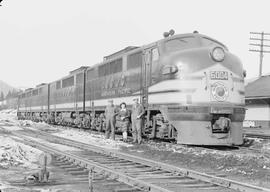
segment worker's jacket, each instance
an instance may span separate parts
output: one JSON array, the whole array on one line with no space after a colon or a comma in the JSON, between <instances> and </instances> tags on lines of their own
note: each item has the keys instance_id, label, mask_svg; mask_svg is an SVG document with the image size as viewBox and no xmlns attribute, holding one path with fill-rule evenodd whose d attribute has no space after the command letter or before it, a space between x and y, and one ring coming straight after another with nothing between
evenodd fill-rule
<instances>
[{"instance_id":1,"label":"worker's jacket","mask_svg":"<svg viewBox=\"0 0 270 192\"><path fill-rule=\"evenodd\" d=\"M138 115L140 120L145 112L144 107L140 104L134 104L132 107L132 116L131 114L132 120L134 120L138 119L138 117L137 119Z\"/></svg>"},{"instance_id":2,"label":"worker's jacket","mask_svg":"<svg viewBox=\"0 0 270 192\"><path fill-rule=\"evenodd\" d=\"M111 118L113 118L114 119L117 114L117 111L114 105L112 106L107 106L105 112L106 119Z\"/></svg>"}]
</instances>

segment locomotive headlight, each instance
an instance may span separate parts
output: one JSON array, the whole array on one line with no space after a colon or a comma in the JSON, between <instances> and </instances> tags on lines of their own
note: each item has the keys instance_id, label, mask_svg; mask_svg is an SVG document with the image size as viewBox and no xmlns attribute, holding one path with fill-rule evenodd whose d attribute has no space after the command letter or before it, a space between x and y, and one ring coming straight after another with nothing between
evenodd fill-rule
<instances>
[{"instance_id":1,"label":"locomotive headlight","mask_svg":"<svg viewBox=\"0 0 270 192\"><path fill-rule=\"evenodd\" d=\"M224 60L225 56L225 52L223 48L219 47L215 47L212 51L211 55L214 60L218 62L220 62Z\"/></svg>"},{"instance_id":2,"label":"locomotive headlight","mask_svg":"<svg viewBox=\"0 0 270 192\"><path fill-rule=\"evenodd\" d=\"M225 101L228 97L229 93L228 90L224 84L220 82L217 82L213 84L212 87L211 92L214 99L218 101Z\"/></svg>"}]
</instances>

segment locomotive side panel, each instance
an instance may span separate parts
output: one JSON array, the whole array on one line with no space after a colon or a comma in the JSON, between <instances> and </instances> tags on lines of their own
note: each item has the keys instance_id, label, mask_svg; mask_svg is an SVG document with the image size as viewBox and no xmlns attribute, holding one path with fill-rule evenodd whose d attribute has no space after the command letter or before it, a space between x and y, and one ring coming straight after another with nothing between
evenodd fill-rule
<instances>
[{"instance_id":1,"label":"locomotive side panel","mask_svg":"<svg viewBox=\"0 0 270 192\"><path fill-rule=\"evenodd\" d=\"M32 94L30 98L32 102L31 104L31 108L32 112L39 113L44 113L48 111L48 85L42 85L44 86L40 86L32 90Z\"/></svg>"},{"instance_id":2,"label":"locomotive side panel","mask_svg":"<svg viewBox=\"0 0 270 192\"><path fill-rule=\"evenodd\" d=\"M135 95L139 96L140 92L141 67L142 57L142 51L134 51L137 52L133 54L130 57L125 55L120 58L114 59L110 61L104 63L95 68L90 69L86 72L87 76L86 81L86 100L85 104L87 110L93 110L94 108L97 110L104 110L108 99L113 99L115 104L117 105L124 101L128 104L132 104L132 97Z\"/></svg>"},{"instance_id":3,"label":"locomotive side panel","mask_svg":"<svg viewBox=\"0 0 270 192\"><path fill-rule=\"evenodd\" d=\"M70 75L63 78L50 84L50 110L53 112L69 111L74 112L79 112L84 110L84 103L85 95L84 97L85 91L85 67L82 67L72 72L70 72Z\"/></svg>"}]
</instances>

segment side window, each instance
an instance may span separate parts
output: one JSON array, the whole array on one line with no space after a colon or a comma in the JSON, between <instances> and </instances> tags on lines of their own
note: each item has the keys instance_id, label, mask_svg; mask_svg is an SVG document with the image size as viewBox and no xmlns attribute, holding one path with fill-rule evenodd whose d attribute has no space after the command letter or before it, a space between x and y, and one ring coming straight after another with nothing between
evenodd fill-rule
<instances>
[{"instance_id":1,"label":"side window","mask_svg":"<svg viewBox=\"0 0 270 192\"><path fill-rule=\"evenodd\" d=\"M39 94L42 94L43 93L43 89L45 88L39 88L38 91Z\"/></svg>"},{"instance_id":2,"label":"side window","mask_svg":"<svg viewBox=\"0 0 270 192\"><path fill-rule=\"evenodd\" d=\"M130 55L128 55L127 60L127 70L135 68L137 68L141 67L142 63L142 53L141 51Z\"/></svg>"},{"instance_id":3,"label":"side window","mask_svg":"<svg viewBox=\"0 0 270 192\"><path fill-rule=\"evenodd\" d=\"M95 73L95 69L93 68L87 71L87 79L88 81L93 79L96 78Z\"/></svg>"},{"instance_id":4,"label":"side window","mask_svg":"<svg viewBox=\"0 0 270 192\"><path fill-rule=\"evenodd\" d=\"M68 78L62 80L62 88L69 87L74 85L74 76L72 76Z\"/></svg>"},{"instance_id":5,"label":"side window","mask_svg":"<svg viewBox=\"0 0 270 192\"><path fill-rule=\"evenodd\" d=\"M98 67L98 76L101 77L106 75L106 64L104 64Z\"/></svg>"},{"instance_id":6,"label":"side window","mask_svg":"<svg viewBox=\"0 0 270 192\"><path fill-rule=\"evenodd\" d=\"M122 58L112 61L109 63L104 64L98 67L98 73L99 77L106 76L112 74L117 73L122 71Z\"/></svg>"},{"instance_id":7,"label":"side window","mask_svg":"<svg viewBox=\"0 0 270 192\"><path fill-rule=\"evenodd\" d=\"M157 61L159 58L159 53L158 48L154 48L153 50L152 48L152 61Z\"/></svg>"},{"instance_id":8,"label":"side window","mask_svg":"<svg viewBox=\"0 0 270 192\"><path fill-rule=\"evenodd\" d=\"M30 91L25 95L28 97L32 96L31 95L31 92Z\"/></svg>"},{"instance_id":9,"label":"side window","mask_svg":"<svg viewBox=\"0 0 270 192\"><path fill-rule=\"evenodd\" d=\"M32 96L34 96L38 95L38 89L36 89L32 91Z\"/></svg>"},{"instance_id":10,"label":"side window","mask_svg":"<svg viewBox=\"0 0 270 192\"><path fill-rule=\"evenodd\" d=\"M119 59L118 59L110 63L110 74L117 73L122 71L122 58L121 58Z\"/></svg>"},{"instance_id":11,"label":"side window","mask_svg":"<svg viewBox=\"0 0 270 192\"><path fill-rule=\"evenodd\" d=\"M57 81L56 84L56 89L60 89L61 87L61 81Z\"/></svg>"},{"instance_id":12,"label":"side window","mask_svg":"<svg viewBox=\"0 0 270 192\"><path fill-rule=\"evenodd\" d=\"M83 84L83 73L80 73L76 75L76 84Z\"/></svg>"}]
</instances>

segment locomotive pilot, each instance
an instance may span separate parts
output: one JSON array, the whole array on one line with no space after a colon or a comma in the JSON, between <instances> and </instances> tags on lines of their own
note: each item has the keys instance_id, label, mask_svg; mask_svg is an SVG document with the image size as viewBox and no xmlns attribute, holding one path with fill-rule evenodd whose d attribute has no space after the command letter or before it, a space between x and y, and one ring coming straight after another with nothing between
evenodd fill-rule
<instances>
[{"instance_id":1,"label":"locomotive pilot","mask_svg":"<svg viewBox=\"0 0 270 192\"><path fill-rule=\"evenodd\" d=\"M109 139L111 133L111 139L115 140L115 122L116 122L115 118L117 114L116 108L113 103L113 100L109 100L108 103L108 104L105 111L106 120L106 124L105 137L107 139Z\"/></svg>"},{"instance_id":2,"label":"locomotive pilot","mask_svg":"<svg viewBox=\"0 0 270 192\"><path fill-rule=\"evenodd\" d=\"M139 99L137 98L135 98L133 99L134 103L132 107L132 113L131 117L132 123L132 129L133 141L134 143L138 142L140 144L142 140L142 117L145 112L143 105L139 103Z\"/></svg>"}]
</instances>

